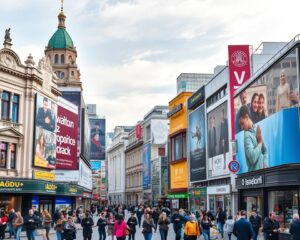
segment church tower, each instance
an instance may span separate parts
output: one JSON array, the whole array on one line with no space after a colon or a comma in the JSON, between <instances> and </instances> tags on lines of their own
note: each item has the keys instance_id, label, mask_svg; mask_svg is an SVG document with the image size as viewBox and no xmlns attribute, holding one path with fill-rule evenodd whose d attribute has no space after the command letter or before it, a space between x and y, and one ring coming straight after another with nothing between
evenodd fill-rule
<instances>
[{"instance_id":1,"label":"church tower","mask_svg":"<svg viewBox=\"0 0 300 240\"><path fill-rule=\"evenodd\" d=\"M58 16L58 28L49 41L45 49L45 54L50 60L53 70L56 74L59 80L57 85L60 87L78 87L82 88L82 84L80 80L80 72L76 63L77 53L76 49L70 36L66 30L65 22L66 18L63 9L63 0L61 0L61 10Z\"/></svg>"}]
</instances>

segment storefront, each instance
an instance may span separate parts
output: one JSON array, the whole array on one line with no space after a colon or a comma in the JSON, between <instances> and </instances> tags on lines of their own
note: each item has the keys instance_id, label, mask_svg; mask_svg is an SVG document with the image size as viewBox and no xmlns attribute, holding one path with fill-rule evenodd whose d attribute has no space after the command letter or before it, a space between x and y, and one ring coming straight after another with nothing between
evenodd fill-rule
<instances>
[{"instance_id":1,"label":"storefront","mask_svg":"<svg viewBox=\"0 0 300 240\"><path fill-rule=\"evenodd\" d=\"M189 188L188 190L189 204L189 208L192 212L197 211L205 211L207 208L207 188L205 187L195 187L193 188Z\"/></svg>"},{"instance_id":2,"label":"storefront","mask_svg":"<svg viewBox=\"0 0 300 240\"><path fill-rule=\"evenodd\" d=\"M262 216L267 216L271 212L275 212L277 220L279 221L281 227L288 228L292 220L292 216L294 213L298 213L299 209L300 173L300 165L295 166L286 166L271 170L269 168L267 172L262 172L250 173L238 175L236 182L239 195L239 209L245 209L249 215L253 209L257 209Z\"/></svg>"},{"instance_id":3,"label":"storefront","mask_svg":"<svg viewBox=\"0 0 300 240\"><path fill-rule=\"evenodd\" d=\"M188 208L187 204L188 194L185 192L181 192L183 193L169 193L168 196L169 200L170 198L171 204L171 209L176 209L181 208L186 209Z\"/></svg>"},{"instance_id":4,"label":"storefront","mask_svg":"<svg viewBox=\"0 0 300 240\"><path fill-rule=\"evenodd\" d=\"M219 186L213 186L207 187L207 192L208 200L207 205L208 203L208 208L212 213L216 214L218 208L221 208L226 212L227 216L232 215L233 211L232 210L232 202L231 189L230 185L223 185Z\"/></svg>"}]
</instances>

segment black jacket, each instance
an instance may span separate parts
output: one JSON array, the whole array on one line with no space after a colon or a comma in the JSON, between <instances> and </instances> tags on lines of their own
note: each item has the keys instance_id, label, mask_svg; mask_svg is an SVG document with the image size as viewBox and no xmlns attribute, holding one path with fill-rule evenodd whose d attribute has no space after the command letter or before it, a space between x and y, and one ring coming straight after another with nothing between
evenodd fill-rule
<instances>
[{"instance_id":1,"label":"black jacket","mask_svg":"<svg viewBox=\"0 0 300 240\"><path fill-rule=\"evenodd\" d=\"M130 217L127 222L128 227L130 228L130 232L133 233L137 232L136 231L136 226L138 223L137 218L135 217Z\"/></svg>"},{"instance_id":2,"label":"black jacket","mask_svg":"<svg viewBox=\"0 0 300 240\"><path fill-rule=\"evenodd\" d=\"M268 216L264 221L263 228L263 232L266 233L267 237L266 240L278 240L279 238L279 233L277 232L272 231L280 228L279 224L276 220L272 221Z\"/></svg>"},{"instance_id":3,"label":"black jacket","mask_svg":"<svg viewBox=\"0 0 300 240\"><path fill-rule=\"evenodd\" d=\"M107 225L107 221L104 217L104 219L100 217L97 222L98 229L101 230L105 230L105 226Z\"/></svg>"},{"instance_id":4,"label":"black jacket","mask_svg":"<svg viewBox=\"0 0 300 240\"><path fill-rule=\"evenodd\" d=\"M253 216L251 215L249 219L249 220L252 225L253 229L257 231L261 226L261 217L259 215Z\"/></svg>"},{"instance_id":5,"label":"black jacket","mask_svg":"<svg viewBox=\"0 0 300 240\"><path fill-rule=\"evenodd\" d=\"M176 234L177 232L177 231L183 227L183 224L185 224L186 220L184 216L179 214L173 214L171 220L172 224L173 222L173 227Z\"/></svg>"},{"instance_id":6,"label":"black jacket","mask_svg":"<svg viewBox=\"0 0 300 240\"><path fill-rule=\"evenodd\" d=\"M93 231L92 232L92 227L94 224L92 217L87 217L83 218L83 219L81 223L82 228L83 226L83 236L86 237L90 237L92 235Z\"/></svg>"},{"instance_id":7,"label":"black jacket","mask_svg":"<svg viewBox=\"0 0 300 240\"><path fill-rule=\"evenodd\" d=\"M290 233L293 237L293 240L300 240L300 221L299 219L295 221L291 224L290 229Z\"/></svg>"},{"instance_id":8,"label":"black jacket","mask_svg":"<svg viewBox=\"0 0 300 240\"><path fill-rule=\"evenodd\" d=\"M227 217L225 212L223 211L221 211L217 213L216 217L217 223L220 223L225 224L226 219Z\"/></svg>"},{"instance_id":9,"label":"black jacket","mask_svg":"<svg viewBox=\"0 0 300 240\"><path fill-rule=\"evenodd\" d=\"M141 231L144 233L150 233L152 232L152 228L156 227L155 226L153 220L150 220L149 224L148 222L144 220L142 226L143 230Z\"/></svg>"},{"instance_id":10,"label":"black jacket","mask_svg":"<svg viewBox=\"0 0 300 240\"><path fill-rule=\"evenodd\" d=\"M24 220L24 224L26 228L26 230L30 230L28 231L32 230L31 231L36 229L38 226L40 221L38 217L37 216L33 214L32 216L26 215L28 216L25 216Z\"/></svg>"}]
</instances>

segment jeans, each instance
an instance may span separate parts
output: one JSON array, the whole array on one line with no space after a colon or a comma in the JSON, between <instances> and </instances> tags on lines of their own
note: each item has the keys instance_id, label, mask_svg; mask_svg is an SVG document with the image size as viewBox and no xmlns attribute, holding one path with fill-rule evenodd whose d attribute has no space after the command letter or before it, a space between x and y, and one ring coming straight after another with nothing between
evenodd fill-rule
<instances>
[{"instance_id":1,"label":"jeans","mask_svg":"<svg viewBox=\"0 0 300 240\"><path fill-rule=\"evenodd\" d=\"M62 232L58 231L56 231L57 240L62 240Z\"/></svg>"},{"instance_id":2,"label":"jeans","mask_svg":"<svg viewBox=\"0 0 300 240\"><path fill-rule=\"evenodd\" d=\"M152 240L152 232L148 232L150 233L143 233L144 237L145 240Z\"/></svg>"},{"instance_id":3,"label":"jeans","mask_svg":"<svg viewBox=\"0 0 300 240\"><path fill-rule=\"evenodd\" d=\"M207 230L208 229L203 229L202 232L203 236L205 240L210 240L210 230L209 229Z\"/></svg>"},{"instance_id":4,"label":"jeans","mask_svg":"<svg viewBox=\"0 0 300 240\"><path fill-rule=\"evenodd\" d=\"M36 232L36 230L27 230L26 232L28 240L35 240Z\"/></svg>"},{"instance_id":5,"label":"jeans","mask_svg":"<svg viewBox=\"0 0 300 240\"><path fill-rule=\"evenodd\" d=\"M20 240L20 235L22 228L22 226L18 227L16 230L15 228L15 232L16 240Z\"/></svg>"},{"instance_id":6,"label":"jeans","mask_svg":"<svg viewBox=\"0 0 300 240\"><path fill-rule=\"evenodd\" d=\"M131 232L133 233L130 233L128 237L129 237L128 240L135 240L135 232Z\"/></svg>"},{"instance_id":7,"label":"jeans","mask_svg":"<svg viewBox=\"0 0 300 240\"><path fill-rule=\"evenodd\" d=\"M159 232L160 232L161 240L167 240L168 232L168 230L166 230L160 229Z\"/></svg>"},{"instance_id":8,"label":"jeans","mask_svg":"<svg viewBox=\"0 0 300 240\"><path fill-rule=\"evenodd\" d=\"M253 240L257 240L258 233L259 229L254 229L253 232Z\"/></svg>"},{"instance_id":9,"label":"jeans","mask_svg":"<svg viewBox=\"0 0 300 240\"><path fill-rule=\"evenodd\" d=\"M228 233L228 239L231 240L232 233Z\"/></svg>"},{"instance_id":10,"label":"jeans","mask_svg":"<svg viewBox=\"0 0 300 240\"><path fill-rule=\"evenodd\" d=\"M223 224L219 222L217 224L218 231L221 235L223 239L224 235L224 233L223 228L224 230L224 224Z\"/></svg>"},{"instance_id":11,"label":"jeans","mask_svg":"<svg viewBox=\"0 0 300 240\"><path fill-rule=\"evenodd\" d=\"M105 240L106 238L106 233L105 229L98 229L99 235L99 240Z\"/></svg>"},{"instance_id":12,"label":"jeans","mask_svg":"<svg viewBox=\"0 0 300 240\"><path fill-rule=\"evenodd\" d=\"M9 234L10 238L13 236L15 236L15 231L13 227L13 224L12 223L8 223L9 230Z\"/></svg>"}]
</instances>

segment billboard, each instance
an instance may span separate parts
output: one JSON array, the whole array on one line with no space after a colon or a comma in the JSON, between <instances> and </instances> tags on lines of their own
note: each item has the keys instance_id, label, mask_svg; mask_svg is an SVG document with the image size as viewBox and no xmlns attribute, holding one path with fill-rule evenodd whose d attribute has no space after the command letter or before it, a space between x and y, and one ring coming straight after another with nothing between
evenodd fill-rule
<instances>
[{"instance_id":1,"label":"billboard","mask_svg":"<svg viewBox=\"0 0 300 240\"><path fill-rule=\"evenodd\" d=\"M101 169L101 162L103 161L94 160L92 161L90 161L90 163L92 171L100 171Z\"/></svg>"},{"instance_id":2,"label":"billboard","mask_svg":"<svg viewBox=\"0 0 300 240\"><path fill-rule=\"evenodd\" d=\"M34 143L34 154L33 165L37 167L47 168L50 169L54 169L56 165L56 125L57 107L56 103L48 98L43 96L39 94L36 94L35 117L35 125L34 130L35 128Z\"/></svg>"},{"instance_id":3,"label":"billboard","mask_svg":"<svg viewBox=\"0 0 300 240\"><path fill-rule=\"evenodd\" d=\"M150 143L143 145L143 151L142 155L143 159L143 190L150 189L151 181L151 147Z\"/></svg>"},{"instance_id":4,"label":"billboard","mask_svg":"<svg viewBox=\"0 0 300 240\"><path fill-rule=\"evenodd\" d=\"M234 102L233 100L235 91L244 83L249 79L251 74L250 67L250 46L248 45L231 45L229 46L228 47L228 53L229 57L228 61L229 69L229 75L230 79L229 86L229 91L231 111L230 113L231 115L231 136L233 140L235 135L234 120Z\"/></svg>"},{"instance_id":5,"label":"billboard","mask_svg":"<svg viewBox=\"0 0 300 240\"><path fill-rule=\"evenodd\" d=\"M90 168L81 160L80 159L79 166L79 181L78 185L82 186L90 190L92 190L92 173Z\"/></svg>"},{"instance_id":6,"label":"billboard","mask_svg":"<svg viewBox=\"0 0 300 240\"><path fill-rule=\"evenodd\" d=\"M105 132L106 124L105 119L89 119L90 123L91 133L90 132L91 143L90 158L93 159L101 160L105 160Z\"/></svg>"},{"instance_id":7,"label":"billboard","mask_svg":"<svg viewBox=\"0 0 300 240\"><path fill-rule=\"evenodd\" d=\"M175 164L170 165L171 177L171 189L177 189L186 188L188 187L187 170L187 164L184 160L184 162L180 162Z\"/></svg>"},{"instance_id":8,"label":"billboard","mask_svg":"<svg viewBox=\"0 0 300 240\"><path fill-rule=\"evenodd\" d=\"M168 158L166 157L161 157L161 177L160 182L161 180L161 197L167 197L169 188L169 165Z\"/></svg>"},{"instance_id":9,"label":"billboard","mask_svg":"<svg viewBox=\"0 0 300 240\"><path fill-rule=\"evenodd\" d=\"M67 100L69 101L78 107L78 121L77 126L78 124L78 128L77 135L78 133L77 146L77 157L79 157L80 153L81 141L80 134L81 134L80 130L81 124L81 92L79 91L62 91L62 97Z\"/></svg>"},{"instance_id":10,"label":"billboard","mask_svg":"<svg viewBox=\"0 0 300 240\"><path fill-rule=\"evenodd\" d=\"M230 162L229 155L229 135L227 107L227 102L224 102L216 108L207 114L208 134L207 132L208 146L208 177L215 177L224 175L229 174L228 163Z\"/></svg>"},{"instance_id":11,"label":"billboard","mask_svg":"<svg viewBox=\"0 0 300 240\"><path fill-rule=\"evenodd\" d=\"M276 166L293 163L299 163L300 148L299 147L300 136L299 119L299 80L297 70L297 51L295 49L287 55L279 61L278 61L241 93L235 97L235 126L237 146L237 151L236 156L241 166L239 173L243 173Z\"/></svg>"},{"instance_id":12,"label":"billboard","mask_svg":"<svg viewBox=\"0 0 300 240\"><path fill-rule=\"evenodd\" d=\"M188 134L190 150L189 154L190 158L190 181L193 182L206 179L206 142L205 135L206 137L205 118L205 109L204 105L202 105L188 115Z\"/></svg>"},{"instance_id":13,"label":"billboard","mask_svg":"<svg viewBox=\"0 0 300 240\"><path fill-rule=\"evenodd\" d=\"M82 113L81 120L82 118L81 125L82 123L81 130L81 157L85 158L87 160L91 159L90 158L91 143L91 139L90 135L91 133L90 124L86 108L82 108Z\"/></svg>"},{"instance_id":14,"label":"billboard","mask_svg":"<svg viewBox=\"0 0 300 240\"><path fill-rule=\"evenodd\" d=\"M152 119L151 122L151 132L152 136L151 136L153 145L154 144L165 144L167 143L168 135L168 120L158 119Z\"/></svg>"},{"instance_id":15,"label":"billboard","mask_svg":"<svg viewBox=\"0 0 300 240\"><path fill-rule=\"evenodd\" d=\"M76 106L72 104L72 105L67 101L60 97L58 105L57 118L57 127L56 150L56 169L74 170L78 169L77 162L77 152L78 130L78 110Z\"/></svg>"}]
</instances>

